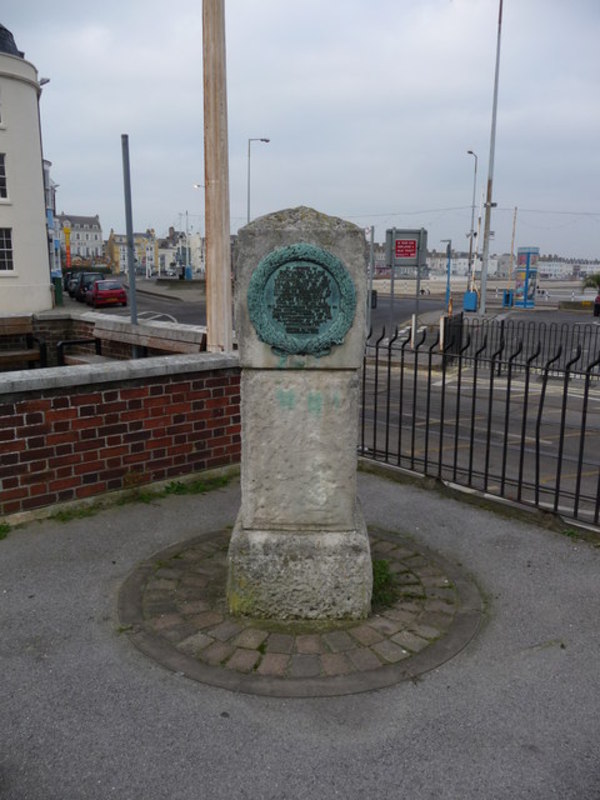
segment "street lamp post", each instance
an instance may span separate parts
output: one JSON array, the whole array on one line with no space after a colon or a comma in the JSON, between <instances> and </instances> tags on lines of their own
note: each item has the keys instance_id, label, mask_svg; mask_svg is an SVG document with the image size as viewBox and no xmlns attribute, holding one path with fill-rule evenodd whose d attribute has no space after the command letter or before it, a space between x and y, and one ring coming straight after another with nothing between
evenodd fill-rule
<instances>
[{"instance_id":1,"label":"street lamp post","mask_svg":"<svg viewBox=\"0 0 600 800\"><path fill-rule=\"evenodd\" d=\"M251 172L251 143L257 141L265 143L269 143L271 139L267 138L248 138L247 173L247 223L251 222L250 221L250 196L251 178L250 180Z\"/></svg>"},{"instance_id":2,"label":"street lamp post","mask_svg":"<svg viewBox=\"0 0 600 800\"><path fill-rule=\"evenodd\" d=\"M202 227L201 222L199 225L199 231L198 231L200 239L199 243L200 249L200 261L199 268L201 273L205 273L205 257L203 244ZM193 183L193 188L197 190L205 189L205 185L198 183ZM200 220L203 218L200 214Z\"/></svg>"},{"instance_id":3,"label":"street lamp post","mask_svg":"<svg viewBox=\"0 0 600 800\"><path fill-rule=\"evenodd\" d=\"M440 241L447 244L446 252L447 258L447 263L446 268L447 274L446 285L445 304L447 313L450 313L451 309L450 296L450 287L451 265L451 259L452 239L445 239Z\"/></svg>"},{"instance_id":4,"label":"street lamp post","mask_svg":"<svg viewBox=\"0 0 600 800\"><path fill-rule=\"evenodd\" d=\"M485 208L484 233L482 257L480 314L484 315L486 311L486 298L489 257L489 245L492 209L496 204L492 202L492 192L494 165L497 110L499 75L500 53L502 21L503 0L499 0L498 26L495 70L490 147L487 188Z\"/></svg>"},{"instance_id":5,"label":"street lamp post","mask_svg":"<svg viewBox=\"0 0 600 800\"><path fill-rule=\"evenodd\" d=\"M474 168L473 191L471 213L471 221L469 239L468 273L468 282L467 291L471 291L473 282L473 240L475 235L474 228L474 220L475 208L476 192L477 176L478 158L475 152L470 149L466 152L474 157Z\"/></svg>"}]
</instances>

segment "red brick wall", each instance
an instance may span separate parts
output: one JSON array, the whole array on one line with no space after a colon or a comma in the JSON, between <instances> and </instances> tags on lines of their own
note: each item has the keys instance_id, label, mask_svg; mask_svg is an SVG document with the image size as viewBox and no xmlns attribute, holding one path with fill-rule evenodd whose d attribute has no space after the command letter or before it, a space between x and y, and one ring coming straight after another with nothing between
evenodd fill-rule
<instances>
[{"instance_id":1,"label":"red brick wall","mask_svg":"<svg viewBox=\"0 0 600 800\"><path fill-rule=\"evenodd\" d=\"M45 341L47 348L47 366L57 366L56 348L58 341L79 338L92 338L94 325L77 317L72 318L59 316L55 318L42 318L33 316L34 333ZM89 352L95 352L92 344Z\"/></svg>"},{"instance_id":2,"label":"red brick wall","mask_svg":"<svg viewBox=\"0 0 600 800\"><path fill-rule=\"evenodd\" d=\"M47 345L47 367L57 366L57 345L59 341L76 339L93 338L95 325L95 321L72 315L67 314L54 316L32 315L34 335L41 337ZM101 346L102 354L114 359L125 360L132 358L132 347L130 343L103 339ZM8 337L0 337L0 348L7 349L12 349L17 346L22 346L23 336L13 341ZM75 345L68 348L68 354L95 352L94 343L86 345ZM177 344L165 350L147 347L146 356L172 354L178 350Z\"/></svg>"},{"instance_id":3,"label":"red brick wall","mask_svg":"<svg viewBox=\"0 0 600 800\"><path fill-rule=\"evenodd\" d=\"M0 395L0 515L16 513L212 468L239 463L240 452L239 372L236 367L139 379L123 382L24 392L19 395Z\"/></svg>"}]
</instances>

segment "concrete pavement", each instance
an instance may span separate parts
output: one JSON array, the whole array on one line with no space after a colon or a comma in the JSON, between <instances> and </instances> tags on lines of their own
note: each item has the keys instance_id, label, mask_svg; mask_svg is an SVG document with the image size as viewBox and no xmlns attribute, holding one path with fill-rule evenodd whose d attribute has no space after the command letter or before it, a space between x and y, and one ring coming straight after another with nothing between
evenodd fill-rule
<instances>
[{"instance_id":1,"label":"concrete pavement","mask_svg":"<svg viewBox=\"0 0 600 800\"><path fill-rule=\"evenodd\" d=\"M130 503L67 522L51 520L30 523L0 540L0 797L4 800L195 800L205 798L289 800L388 797L445 800L549 800L597 800L600 796L600 724L598 600L600 550L592 543L468 505L418 486L398 484L374 475L359 474L359 490L368 524L422 547L469 575L485 600L484 623L474 639L453 658L420 675L382 689L336 697L286 698L260 696L211 686L167 669L135 647L118 616L118 593L140 564L173 545L232 526L239 503L238 482L204 495L172 495L148 504Z\"/></svg>"}]
</instances>

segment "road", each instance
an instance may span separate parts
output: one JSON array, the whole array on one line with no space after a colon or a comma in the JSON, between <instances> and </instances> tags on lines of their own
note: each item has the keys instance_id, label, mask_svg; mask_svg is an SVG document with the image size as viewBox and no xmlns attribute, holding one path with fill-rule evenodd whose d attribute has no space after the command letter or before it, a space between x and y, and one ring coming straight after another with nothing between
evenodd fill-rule
<instances>
[{"instance_id":1,"label":"road","mask_svg":"<svg viewBox=\"0 0 600 800\"><path fill-rule=\"evenodd\" d=\"M377 307L371 310L371 327L374 332L381 331L384 326L387 332L410 321L412 314L416 312L417 301L415 297L394 297L392 302L391 296L379 294L377 301ZM445 307L443 297L420 297L419 302L419 315L434 311L439 311L441 316Z\"/></svg>"},{"instance_id":2,"label":"road","mask_svg":"<svg viewBox=\"0 0 600 800\"><path fill-rule=\"evenodd\" d=\"M206 325L206 305L204 301L190 302L158 295L151 295L140 292L136 293L138 316L148 319L155 319L193 325ZM130 307L108 307L95 309L97 313L117 315L129 318L131 313ZM76 308L81 309L85 307L67 295L64 299L65 309Z\"/></svg>"},{"instance_id":3,"label":"road","mask_svg":"<svg viewBox=\"0 0 600 800\"><path fill-rule=\"evenodd\" d=\"M160 295L151 295L140 291L136 294L138 314L148 318L155 314L159 318L183 324L206 325L206 304L204 300L192 301ZM414 297L395 297L392 305L391 296L379 295L377 307L371 310L371 325L374 331L380 330L385 326L387 330L397 325L401 326L409 320L416 309L416 301ZM419 314L433 311L443 311L444 305L443 298L419 298ZM130 308L110 307L97 309L97 312L130 317ZM65 308L74 307L81 309L82 305L68 296L64 298Z\"/></svg>"},{"instance_id":4,"label":"road","mask_svg":"<svg viewBox=\"0 0 600 800\"><path fill-rule=\"evenodd\" d=\"M401 327L410 322L412 314L416 312L420 316L437 312L441 316L445 308L444 296L438 295L423 295L417 299L414 295L398 294L393 297L378 292L376 309L369 309L370 326L374 334L379 334L385 326L386 335L397 326ZM137 296L138 313L143 317L165 319L183 324L206 325L206 305L204 300L183 300L181 296L172 298L166 295L151 295L144 292L143 285L139 285ZM592 311L559 311L554 307L545 309L543 300L539 300L537 309L531 310L502 309L495 306L490 310L512 320L540 325L558 322L570 325L598 325L600 321L593 318ZM130 309L109 308L97 310L101 313L117 314L121 316L130 316ZM65 300L65 307L73 306L81 308L81 304L77 303L66 295ZM456 310L460 310L461 302L459 295L455 294ZM488 304L493 303L497 299L493 293L488 293ZM183 289L181 295L185 296Z\"/></svg>"}]
</instances>

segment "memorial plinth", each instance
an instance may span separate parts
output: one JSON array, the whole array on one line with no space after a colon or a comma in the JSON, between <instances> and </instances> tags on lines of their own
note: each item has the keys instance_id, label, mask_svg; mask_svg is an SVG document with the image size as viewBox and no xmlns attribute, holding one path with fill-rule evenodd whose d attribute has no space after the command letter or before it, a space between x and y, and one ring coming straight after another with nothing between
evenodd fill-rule
<instances>
[{"instance_id":1,"label":"memorial plinth","mask_svg":"<svg viewBox=\"0 0 600 800\"><path fill-rule=\"evenodd\" d=\"M241 385L242 449L241 479L242 501L229 549L227 598L231 613L262 617L312 619L362 618L370 612L372 569L366 527L356 495L356 479L360 373L364 354L366 287L365 237L362 228L303 207L262 217L239 231L235 257L236 291L235 321L242 370Z\"/></svg>"}]
</instances>

